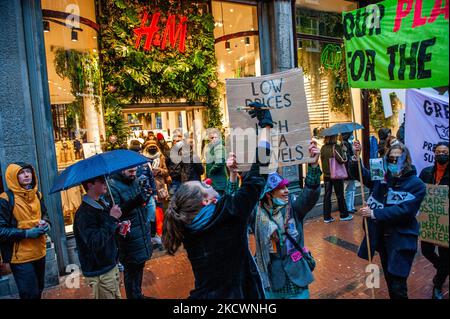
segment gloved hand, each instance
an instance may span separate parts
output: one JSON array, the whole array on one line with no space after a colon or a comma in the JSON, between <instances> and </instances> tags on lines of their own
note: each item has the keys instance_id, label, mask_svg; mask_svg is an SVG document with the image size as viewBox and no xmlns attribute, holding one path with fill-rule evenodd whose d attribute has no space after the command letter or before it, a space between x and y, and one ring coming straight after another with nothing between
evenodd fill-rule
<instances>
[{"instance_id":1,"label":"gloved hand","mask_svg":"<svg viewBox=\"0 0 450 319\"><path fill-rule=\"evenodd\" d=\"M39 237L45 234L46 233L46 229L45 227L41 227L37 226L37 227L32 228L25 231L25 234L26 238L32 238L34 239Z\"/></svg>"},{"instance_id":2,"label":"gloved hand","mask_svg":"<svg viewBox=\"0 0 450 319\"><path fill-rule=\"evenodd\" d=\"M256 117L258 120L258 124L261 128L265 128L267 126L271 126L269 127L273 128L273 122L270 110L266 109L260 109L268 107L261 103L257 102L253 102L248 105L255 108L256 109L253 109L248 112L251 117L254 118Z\"/></svg>"}]
</instances>

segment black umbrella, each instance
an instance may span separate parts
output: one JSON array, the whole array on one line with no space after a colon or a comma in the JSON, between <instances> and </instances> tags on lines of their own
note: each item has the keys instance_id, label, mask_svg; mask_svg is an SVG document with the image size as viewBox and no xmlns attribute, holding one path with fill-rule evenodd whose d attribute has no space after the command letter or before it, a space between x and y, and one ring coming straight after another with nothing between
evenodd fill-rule
<instances>
[{"instance_id":1,"label":"black umbrella","mask_svg":"<svg viewBox=\"0 0 450 319\"><path fill-rule=\"evenodd\" d=\"M330 136L356 131L354 130L364 129L364 127L357 123L351 122L349 123L340 123L336 124L329 128L323 130L320 134L322 136Z\"/></svg>"}]
</instances>

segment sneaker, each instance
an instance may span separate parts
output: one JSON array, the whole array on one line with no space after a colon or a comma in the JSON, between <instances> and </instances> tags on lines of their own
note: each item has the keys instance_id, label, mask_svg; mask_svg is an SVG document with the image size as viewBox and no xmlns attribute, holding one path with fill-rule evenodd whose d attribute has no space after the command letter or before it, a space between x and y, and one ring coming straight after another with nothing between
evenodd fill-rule
<instances>
[{"instance_id":1,"label":"sneaker","mask_svg":"<svg viewBox=\"0 0 450 319\"><path fill-rule=\"evenodd\" d=\"M343 218L342 217L338 220L343 221L349 221L353 219L354 218L352 214L351 216L350 213L348 216Z\"/></svg>"},{"instance_id":2,"label":"sneaker","mask_svg":"<svg viewBox=\"0 0 450 319\"><path fill-rule=\"evenodd\" d=\"M435 287L433 290L432 300L433 299L437 299L441 300L443 299L443 295L442 290Z\"/></svg>"},{"instance_id":3,"label":"sneaker","mask_svg":"<svg viewBox=\"0 0 450 319\"><path fill-rule=\"evenodd\" d=\"M326 219L324 219L324 223L330 223L335 221L335 219L331 217L332 218Z\"/></svg>"}]
</instances>

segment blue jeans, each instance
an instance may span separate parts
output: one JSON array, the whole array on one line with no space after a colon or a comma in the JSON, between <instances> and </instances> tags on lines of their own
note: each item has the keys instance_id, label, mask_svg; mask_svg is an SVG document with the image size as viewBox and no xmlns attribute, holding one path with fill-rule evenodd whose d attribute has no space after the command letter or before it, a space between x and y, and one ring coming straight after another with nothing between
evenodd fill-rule
<instances>
[{"instance_id":1,"label":"blue jeans","mask_svg":"<svg viewBox=\"0 0 450 319\"><path fill-rule=\"evenodd\" d=\"M345 183L347 183L345 191L345 199L348 211L354 211L355 209L355 205L354 207L356 188L356 184L355 180L350 180Z\"/></svg>"},{"instance_id":2,"label":"blue jeans","mask_svg":"<svg viewBox=\"0 0 450 319\"><path fill-rule=\"evenodd\" d=\"M45 278L45 257L35 261L19 264L9 264L14 277L19 293L20 299L40 299L44 288Z\"/></svg>"}]
</instances>

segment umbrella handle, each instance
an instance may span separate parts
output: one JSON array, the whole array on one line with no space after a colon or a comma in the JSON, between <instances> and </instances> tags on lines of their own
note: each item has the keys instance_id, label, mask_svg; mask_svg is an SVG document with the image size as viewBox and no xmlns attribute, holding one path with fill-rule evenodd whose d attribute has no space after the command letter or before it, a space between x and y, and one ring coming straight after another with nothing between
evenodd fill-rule
<instances>
[{"instance_id":1,"label":"umbrella handle","mask_svg":"<svg viewBox=\"0 0 450 319\"><path fill-rule=\"evenodd\" d=\"M106 184L111 198L113 206L115 206L115 202L111 191L107 176L105 174L104 178L105 177Z\"/></svg>"}]
</instances>

